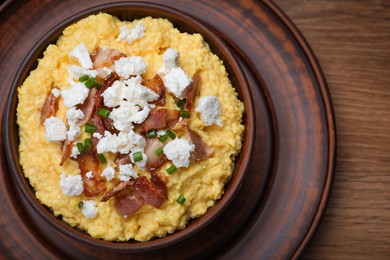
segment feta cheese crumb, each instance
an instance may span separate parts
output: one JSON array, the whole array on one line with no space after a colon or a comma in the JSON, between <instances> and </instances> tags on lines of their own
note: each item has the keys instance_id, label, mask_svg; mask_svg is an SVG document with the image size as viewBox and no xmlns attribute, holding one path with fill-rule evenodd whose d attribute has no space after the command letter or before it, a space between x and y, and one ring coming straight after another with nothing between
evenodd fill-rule
<instances>
[{"instance_id":1,"label":"feta cheese crumb","mask_svg":"<svg viewBox=\"0 0 390 260\"><path fill-rule=\"evenodd\" d=\"M168 73L174 68L178 67L180 55L179 52L174 49L170 48L168 48L164 53L162 58L163 62L163 64L160 68L157 73L163 75L167 74Z\"/></svg>"},{"instance_id":2,"label":"feta cheese crumb","mask_svg":"<svg viewBox=\"0 0 390 260\"><path fill-rule=\"evenodd\" d=\"M136 133L132 130L128 132L128 138L131 151L140 151L144 152L144 149L146 145L146 141L144 137L143 136Z\"/></svg>"},{"instance_id":3,"label":"feta cheese crumb","mask_svg":"<svg viewBox=\"0 0 390 260\"><path fill-rule=\"evenodd\" d=\"M86 174L86 176L89 180L90 179L93 177L93 172L92 171L88 171Z\"/></svg>"},{"instance_id":4,"label":"feta cheese crumb","mask_svg":"<svg viewBox=\"0 0 390 260\"><path fill-rule=\"evenodd\" d=\"M198 104L195 110L196 112L200 113L201 118L203 122L204 122L206 126L209 126L213 124L217 124L218 126L222 126L221 119L220 121L221 111L221 105L219 99L214 96L204 96L198 100Z\"/></svg>"},{"instance_id":5,"label":"feta cheese crumb","mask_svg":"<svg viewBox=\"0 0 390 260\"><path fill-rule=\"evenodd\" d=\"M138 75L138 76L130 78L130 79L124 81L127 87L123 89L123 95L128 101L135 102L148 102L156 100L159 98L159 95L153 91L151 89L147 88L141 84L142 80L142 77Z\"/></svg>"},{"instance_id":6,"label":"feta cheese crumb","mask_svg":"<svg viewBox=\"0 0 390 260\"><path fill-rule=\"evenodd\" d=\"M77 139L81 133L81 130L79 126L75 124L71 124L69 129L67 133L67 138L71 141L73 141Z\"/></svg>"},{"instance_id":7,"label":"feta cheese crumb","mask_svg":"<svg viewBox=\"0 0 390 260\"><path fill-rule=\"evenodd\" d=\"M77 147L78 146L73 146L71 150L71 154L70 156L71 158L75 158L75 160L80 153Z\"/></svg>"},{"instance_id":8,"label":"feta cheese crumb","mask_svg":"<svg viewBox=\"0 0 390 260\"><path fill-rule=\"evenodd\" d=\"M68 196L76 196L80 195L83 191L83 181L81 175L70 176L66 176L66 174L62 173L60 177L60 183L59 181L60 189L61 187L63 193Z\"/></svg>"},{"instance_id":9,"label":"feta cheese crumb","mask_svg":"<svg viewBox=\"0 0 390 260\"><path fill-rule=\"evenodd\" d=\"M55 88L54 87L51 91L51 92L56 98L60 96L61 92L59 89Z\"/></svg>"},{"instance_id":10,"label":"feta cheese crumb","mask_svg":"<svg viewBox=\"0 0 390 260\"><path fill-rule=\"evenodd\" d=\"M115 170L109 163L106 168L102 171L102 176L104 176L105 177L107 181L111 181L115 176Z\"/></svg>"},{"instance_id":11,"label":"feta cheese crumb","mask_svg":"<svg viewBox=\"0 0 390 260\"><path fill-rule=\"evenodd\" d=\"M142 160L135 162L134 159L134 153L139 151L134 151L130 154L130 158L132 163L137 165L140 170L144 171L146 169L147 155L141 151L142 155Z\"/></svg>"},{"instance_id":12,"label":"feta cheese crumb","mask_svg":"<svg viewBox=\"0 0 390 260\"><path fill-rule=\"evenodd\" d=\"M69 56L76 59L80 64L83 68L87 69L91 69L93 68L93 64L91 59L89 53L84 44L80 43L82 44L77 45L69 54Z\"/></svg>"},{"instance_id":13,"label":"feta cheese crumb","mask_svg":"<svg viewBox=\"0 0 390 260\"><path fill-rule=\"evenodd\" d=\"M98 153L109 152L115 153L119 152L123 154L126 154L130 152L131 144L129 141L128 137L126 132L120 132L118 135L114 134L109 133L111 132L105 131L104 137L102 137L99 141L97 145L97 151Z\"/></svg>"},{"instance_id":14,"label":"feta cheese crumb","mask_svg":"<svg viewBox=\"0 0 390 260\"><path fill-rule=\"evenodd\" d=\"M136 178L134 179L138 178L138 176L136 172L134 170L131 164L124 164L119 166L119 176L118 176L121 181L129 181L131 177Z\"/></svg>"},{"instance_id":15,"label":"feta cheese crumb","mask_svg":"<svg viewBox=\"0 0 390 260\"><path fill-rule=\"evenodd\" d=\"M98 132L94 132L92 136L100 140L103 136L99 133Z\"/></svg>"},{"instance_id":16,"label":"feta cheese crumb","mask_svg":"<svg viewBox=\"0 0 390 260\"><path fill-rule=\"evenodd\" d=\"M163 150L168 159L171 160L176 167L188 167L190 162L190 155L195 149L195 145L190 143L187 139L183 139L177 138L176 139L170 142L164 146Z\"/></svg>"},{"instance_id":17,"label":"feta cheese crumb","mask_svg":"<svg viewBox=\"0 0 390 260\"><path fill-rule=\"evenodd\" d=\"M165 86L169 92L173 94L178 98L182 98L184 93L186 89L192 81L192 79L188 77L182 69L178 67L170 69L172 70L164 76L163 77L163 81Z\"/></svg>"},{"instance_id":18,"label":"feta cheese crumb","mask_svg":"<svg viewBox=\"0 0 390 260\"><path fill-rule=\"evenodd\" d=\"M59 118L53 116L51 117L46 119L44 123L46 134L46 139L49 141L55 142L64 141L67 137L67 129L65 123Z\"/></svg>"},{"instance_id":19,"label":"feta cheese crumb","mask_svg":"<svg viewBox=\"0 0 390 260\"><path fill-rule=\"evenodd\" d=\"M133 125L131 119L132 115L138 112L138 107L137 107L131 102L129 102L123 101L119 107L112 110L109 115L109 118L113 120L113 125L114 123L115 128L121 131L128 131L132 129Z\"/></svg>"},{"instance_id":20,"label":"feta cheese crumb","mask_svg":"<svg viewBox=\"0 0 390 260\"><path fill-rule=\"evenodd\" d=\"M95 201L91 200L87 200L86 202L84 199L83 204L83 205L81 209L82 214L87 218L93 218L97 215L98 211L97 205L96 205Z\"/></svg>"},{"instance_id":21,"label":"feta cheese crumb","mask_svg":"<svg viewBox=\"0 0 390 260\"><path fill-rule=\"evenodd\" d=\"M123 93L123 89L125 86L125 84L121 81L115 81L112 85L112 86L106 89L102 94L103 100L104 100L104 104L108 107L116 107L120 105L121 101L123 101L124 98Z\"/></svg>"},{"instance_id":22,"label":"feta cheese crumb","mask_svg":"<svg viewBox=\"0 0 390 260\"><path fill-rule=\"evenodd\" d=\"M115 70L118 75L127 79L131 76L134 75L140 75L146 72L146 66L145 62L143 58L139 56L133 56L131 57L123 57L118 60L115 60Z\"/></svg>"},{"instance_id":23,"label":"feta cheese crumb","mask_svg":"<svg viewBox=\"0 0 390 260\"><path fill-rule=\"evenodd\" d=\"M141 22L139 22L136 26L130 29L125 28L128 26L122 26L120 29L120 33L117 39L115 40L126 42L130 44L135 41L135 40L140 39L144 36L144 32L146 28L146 27L143 26Z\"/></svg>"},{"instance_id":24,"label":"feta cheese crumb","mask_svg":"<svg viewBox=\"0 0 390 260\"><path fill-rule=\"evenodd\" d=\"M75 108L77 107L72 107L67 110L66 114L68 122L69 125L76 124L79 120L84 119L85 116L82 110Z\"/></svg>"},{"instance_id":25,"label":"feta cheese crumb","mask_svg":"<svg viewBox=\"0 0 390 260\"><path fill-rule=\"evenodd\" d=\"M64 104L66 107L70 108L83 103L87 97L89 93L89 89L82 83L75 83L71 88L65 89L61 91L61 94L63 98Z\"/></svg>"}]
</instances>

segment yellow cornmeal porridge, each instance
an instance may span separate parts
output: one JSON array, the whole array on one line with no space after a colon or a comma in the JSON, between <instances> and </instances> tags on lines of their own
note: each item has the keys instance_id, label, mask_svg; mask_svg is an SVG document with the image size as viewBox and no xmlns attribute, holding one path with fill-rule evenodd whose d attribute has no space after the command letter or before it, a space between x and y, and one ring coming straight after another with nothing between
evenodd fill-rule
<instances>
[{"instance_id":1,"label":"yellow cornmeal porridge","mask_svg":"<svg viewBox=\"0 0 390 260\"><path fill-rule=\"evenodd\" d=\"M222 61L211 52L201 35L181 33L167 20L148 17L133 22L121 21L115 17L103 13L96 15L92 15L66 28L56 44L48 46L36 69L32 71L18 91L19 104L17 110L17 120L20 130L20 163L26 176L36 191L36 196L41 203L49 207L56 216L62 216L63 220L71 225L87 231L92 237L116 241L125 241L132 239L139 241L146 241L154 237L162 237L179 229L183 229L190 218L195 218L204 214L222 196L225 184L231 177L234 159L240 150L244 127L241 123L244 108L230 82ZM194 100L194 106L190 112L190 128L199 135L206 144L215 150L208 158L197 162L191 161L189 167L178 167L174 173L167 175L164 170L171 164L168 160L158 171L166 175L167 199L159 209L147 204L143 205L141 209L126 218L120 215L114 208L115 198L102 203L104 192L94 197L88 197L83 194L72 196L65 195L59 184L61 175L74 176L80 174L78 162L70 158L61 167L62 146L61 142L48 142L45 135L45 128L40 122L40 112L50 91L54 88L61 90L72 87L69 80L68 65L80 65L77 60L68 55L81 42L91 54L97 47L115 49L128 56L141 56L146 64L146 72L141 75L143 79L152 78L163 64L162 56L168 48L176 49L180 54L179 66L191 78L198 72L202 81L200 93ZM219 99L221 106L220 125L214 124L207 126L195 110L199 99L205 96L213 96ZM135 27L139 22L145 27L144 35L130 43L117 39L123 25L130 29ZM79 207L79 202L92 200L96 203L97 215L89 219L83 215ZM63 98L59 97L58 109L55 116L66 122L66 112L68 108L64 105ZM166 91L166 108L176 108L176 103L172 94ZM115 154L108 152L103 153L111 166L115 167ZM117 171L116 178L105 182L108 192L119 180ZM82 140L89 134L83 131L76 141ZM178 196L183 196L186 201L181 204L177 202ZM107 164L100 164L101 172ZM178 137L185 138L183 134L177 133ZM134 167L141 176L139 168Z\"/></svg>"}]
</instances>

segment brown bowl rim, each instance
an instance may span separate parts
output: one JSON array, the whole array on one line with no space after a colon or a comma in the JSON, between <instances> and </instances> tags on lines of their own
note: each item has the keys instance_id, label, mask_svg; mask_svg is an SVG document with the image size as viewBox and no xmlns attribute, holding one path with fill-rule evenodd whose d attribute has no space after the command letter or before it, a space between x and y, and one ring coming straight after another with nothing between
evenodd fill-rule
<instances>
[{"instance_id":1,"label":"brown bowl rim","mask_svg":"<svg viewBox=\"0 0 390 260\"><path fill-rule=\"evenodd\" d=\"M81 242L94 246L98 246L110 251L126 253L137 253L155 250L175 244L195 234L210 224L224 211L241 188L253 150L255 126L254 107L250 88L241 67L229 48L216 34L192 17L173 8L151 3L129 2L113 2L113 3L98 5L87 10L83 10L65 19L50 29L32 49L23 61L13 80L7 100L4 118L4 141L8 164L12 174L12 179L28 204L43 219L61 233ZM19 144L18 129L16 122L17 90L28 74L33 69L37 59L51 42L55 42L64 29L71 24L90 15L102 12L111 13L125 8L127 13L130 9L136 9L148 12L159 12L160 16L172 21L173 18L191 27L196 32L200 33L208 44L215 46L212 53L217 53L218 57L223 60L226 68L230 67L241 87L236 88L244 104L245 111L243 119L245 126L245 132L241 151L238 157L241 162L234 170L232 179L225 186L225 193L205 214L183 229L159 238L144 242L131 241L117 242L93 238L84 231L68 224L54 215L48 208L39 202L29 182L25 177L18 161L18 148ZM228 76L232 81L232 75Z\"/></svg>"}]
</instances>

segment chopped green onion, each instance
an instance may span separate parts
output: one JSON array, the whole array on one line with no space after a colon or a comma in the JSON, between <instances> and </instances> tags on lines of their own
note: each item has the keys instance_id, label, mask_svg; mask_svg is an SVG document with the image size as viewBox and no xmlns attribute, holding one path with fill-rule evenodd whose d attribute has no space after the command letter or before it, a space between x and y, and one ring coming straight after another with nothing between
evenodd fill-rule
<instances>
[{"instance_id":1,"label":"chopped green onion","mask_svg":"<svg viewBox=\"0 0 390 260\"><path fill-rule=\"evenodd\" d=\"M176 172L176 168L177 169L175 165L174 165L170 166L170 167L166 169L167 174L172 174L175 170Z\"/></svg>"},{"instance_id":2,"label":"chopped green onion","mask_svg":"<svg viewBox=\"0 0 390 260\"><path fill-rule=\"evenodd\" d=\"M84 201L80 201L78 204L78 208L82 209L80 208L82 208L84 203L82 202Z\"/></svg>"},{"instance_id":3,"label":"chopped green onion","mask_svg":"<svg viewBox=\"0 0 390 260\"><path fill-rule=\"evenodd\" d=\"M83 144L84 143L78 142L76 145L79 152L81 155L85 150Z\"/></svg>"},{"instance_id":4,"label":"chopped green onion","mask_svg":"<svg viewBox=\"0 0 390 260\"><path fill-rule=\"evenodd\" d=\"M89 76L87 75L83 75L85 76L81 76L79 79L80 82L84 82L88 80L89 80Z\"/></svg>"},{"instance_id":5,"label":"chopped green onion","mask_svg":"<svg viewBox=\"0 0 390 260\"><path fill-rule=\"evenodd\" d=\"M87 123L85 127L85 130L84 131L89 133L93 133L96 132L96 126L92 124L88 123Z\"/></svg>"},{"instance_id":6,"label":"chopped green onion","mask_svg":"<svg viewBox=\"0 0 390 260\"><path fill-rule=\"evenodd\" d=\"M166 134L163 135L159 137L159 141L162 142L166 141L168 139L168 135Z\"/></svg>"},{"instance_id":7,"label":"chopped green onion","mask_svg":"<svg viewBox=\"0 0 390 260\"><path fill-rule=\"evenodd\" d=\"M110 113L110 111L106 109L102 108L99 108L97 114L103 117L108 118L108 117Z\"/></svg>"},{"instance_id":8,"label":"chopped green onion","mask_svg":"<svg viewBox=\"0 0 390 260\"><path fill-rule=\"evenodd\" d=\"M143 159L142 154L142 152L138 151L140 152L135 152L133 155L134 162L137 162L142 160Z\"/></svg>"},{"instance_id":9,"label":"chopped green onion","mask_svg":"<svg viewBox=\"0 0 390 260\"><path fill-rule=\"evenodd\" d=\"M90 78L84 83L86 87L90 89L94 87L94 86L98 84L95 78Z\"/></svg>"},{"instance_id":10,"label":"chopped green onion","mask_svg":"<svg viewBox=\"0 0 390 260\"><path fill-rule=\"evenodd\" d=\"M184 110L181 110L180 112L180 116L183 118L188 118L188 111Z\"/></svg>"},{"instance_id":11,"label":"chopped green onion","mask_svg":"<svg viewBox=\"0 0 390 260\"><path fill-rule=\"evenodd\" d=\"M181 109L185 106L186 102L186 98L184 98L179 100L178 100L176 104L178 108L179 107Z\"/></svg>"},{"instance_id":12,"label":"chopped green onion","mask_svg":"<svg viewBox=\"0 0 390 260\"><path fill-rule=\"evenodd\" d=\"M147 137L149 138L153 138L157 136L156 130L152 129L153 130L149 130L147 133Z\"/></svg>"},{"instance_id":13,"label":"chopped green onion","mask_svg":"<svg viewBox=\"0 0 390 260\"><path fill-rule=\"evenodd\" d=\"M181 205L186 201L186 198L184 196L180 195L177 200L177 203Z\"/></svg>"},{"instance_id":14,"label":"chopped green onion","mask_svg":"<svg viewBox=\"0 0 390 260\"><path fill-rule=\"evenodd\" d=\"M166 133L170 138L174 140L176 137L176 136L171 130L167 130Z\"/></svg>"},{"instance_id":15,"label":"chopped green onion","mask_svg":"<svg viewBox=\"0 0 390 260\"><path fill-rule=\"evenodd\" d=\"M105 164L107 162L103 154L102 155L101 153L97 155L99 160L102 164Z\"/></svg>"},{"instance_id":16,"label":"chopped green onion","mask_svg":"<svg viewBox=\"0 0 390 260\"><path fill-rule=\"evenodd\" d=\"M163 154L163 150L160 146L158 149L157 148L155 152L157 156L161 156Z\"/></svg>"},{"instance_id":17,"label":"chopped green onion","mask_svg":"<svg viewBox=\"0 0 390 260\"><path fill-rule=\"evenodd\" d=\"M86 138L84 141L84 149L88 151L92 149L92 140L90 138Z\"/></svg>"}]
</instances>

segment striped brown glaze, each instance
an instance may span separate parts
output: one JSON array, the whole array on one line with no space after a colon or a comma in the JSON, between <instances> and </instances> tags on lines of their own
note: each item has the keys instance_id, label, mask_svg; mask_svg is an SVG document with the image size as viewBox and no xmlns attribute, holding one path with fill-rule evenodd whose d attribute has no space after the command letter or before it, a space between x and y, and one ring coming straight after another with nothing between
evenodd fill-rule
<instances>
[{"instance_id":1,"label":"striped brown glaze","mask_svg":"<svg viewBox=\"0 0 390 260\"><path fill-rule=\"evenodd\" d=\"M144 1L157 4L162 8L169 7L190 15L213 31L227 43L241 64L250 86L254 103L256 127L254 150L245 179L240 191L224 213L205 229L177 243L146 253L124 250L126 243L116 244L101 241L100 246L88 241L88 235L79 231L80 236L86 238L81 242L70 238L49 225L30 207L25 203L10 179L10 172L5 160L4 150L0 155L0 194L4 201L0 206L0 225L9 238L0 242L1 254L7 257L70 257L75 258L96 257L129 257L124 252L131 252L134 259L207 257L230 258L279 258L296 257L301 253L314 231L323 212L330 189L335 153L335 135L332 108L323 75L310 49L296 28L272 2L248 1L165 1ZM69 17L85 10L99 10L99 5L109 2L108 0L86 1L33 0L29 1L14 1L2 11L0 19L0 35L4 36L0 44L1 67L6 69L0 71L0 89L7 93L22 61L40 38L52 28ZM115 4L109 11L125 20L133 18L121 15L121 8ZM1 109L4 114L6 95L0 98ZM143 12L137 12L135 16L142 16ZM185 30L182 24L174 25ZM175 22L175 17L169 17Z\"/></svg>"}]
</instances>

